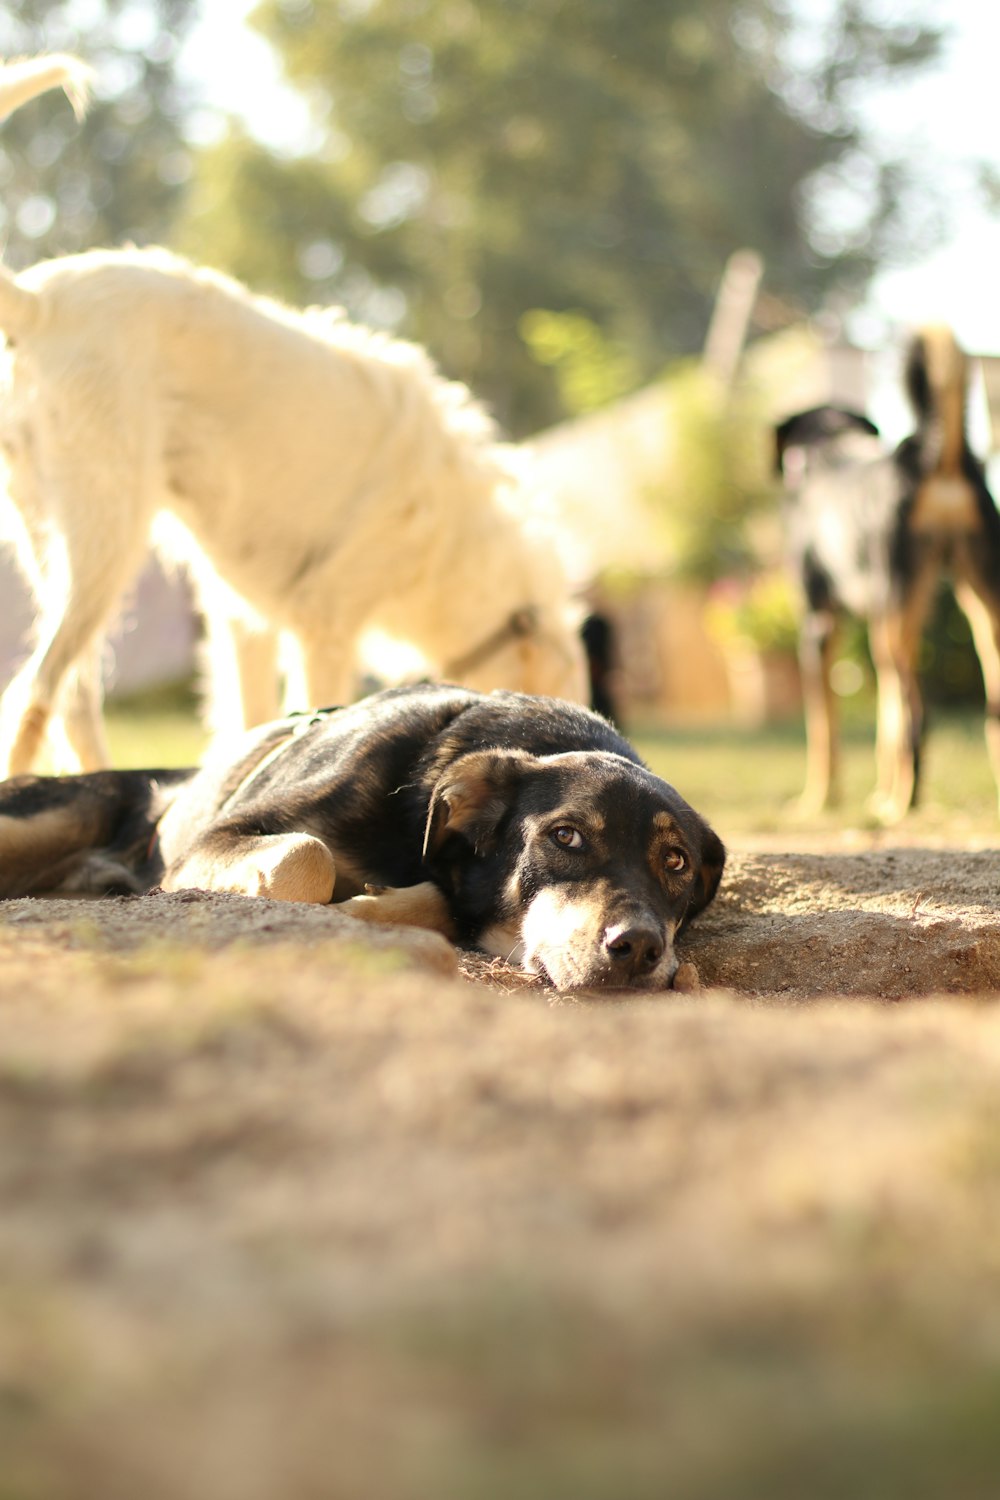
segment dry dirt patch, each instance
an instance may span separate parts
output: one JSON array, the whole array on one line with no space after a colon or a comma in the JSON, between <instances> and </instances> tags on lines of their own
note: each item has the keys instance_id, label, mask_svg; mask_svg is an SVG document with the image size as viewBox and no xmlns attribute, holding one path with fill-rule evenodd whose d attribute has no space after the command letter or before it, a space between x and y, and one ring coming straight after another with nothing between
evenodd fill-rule
<instances>
[{"instance_id":1,"label":"dry dirt patch","mask_svg":"<svg viewBox=\"0 0 1000 1500\"><path fill-rule=\"evenodd\" d=\"M449 978L447 950L357 935L336 914L228 898L3 904L0 913L0 1489L3 1500L355 1500L619 1500L963 1499L991 1494L1000 1468L1000 1061L994 856L880 849L864 855L746 854L734 858L726 896L693 929L688 949L719 992L613 1001L566 1000L542 989ZM889 1006L856 998L873 993L921 1000Z\"/></svg>"},{"instance_id":2,"label":"dry dirt patch","mask_svg":"<svg viewBox=\"0 0 1000 1500\"><path fill-rule=\"evenodd\" d=\"M682 942L684 955L696 963L703 985L746 995L806 999L835 996L867 996L890 1000L935 993L984 994L1000 992L1000 850L956 850L889 847L849 853L747 852L731 854L722 892ZM291 942L303 948L332 942L351 954L360 948L371 961L414 966L444 975L457 973L457 960L448 945L431 933L361 927L332 909L194 892L83 903L72 901L11 901L0 906L0 941L10 951L28 938L57 947L95 947L125 951L149 942L213 948ZM525 982L517 973L469 959L463 965L465 973L515 987Z\"/></svg>"},{"instance_id":3,"label":"dry dirt patch","mask_svg":"<svg viewBox=\"0 0 1000 1500\"><path fill-rule=\"evenodd\" d=\"M897 847L852 854L734 854L719 901L699 920L686 945L705 982L752 995L781 995L791 999L868 995L890 1000L939 992L968 994L1000 992L1000 851L963 852Z\"/></svg>"}]
</instances>

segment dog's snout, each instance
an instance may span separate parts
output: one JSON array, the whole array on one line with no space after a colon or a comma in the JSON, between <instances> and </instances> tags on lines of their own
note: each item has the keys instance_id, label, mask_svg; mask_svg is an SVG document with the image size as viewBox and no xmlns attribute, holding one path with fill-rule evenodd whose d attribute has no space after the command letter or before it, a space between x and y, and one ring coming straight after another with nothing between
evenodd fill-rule
<instances>
[{"instance_id":1,"label":"dog's snout","mask_svg":"<svg viewBox=\"0 0 1000 1500\"><path fill-rule=\"evenodd\" d=\"M665 946L662 934L652 926L635 923L630 925L621 924L607 929L605 935L605 948L617 972L628 977L638 977L651 973L663 956Z\"/></svg>"}]
</instances>

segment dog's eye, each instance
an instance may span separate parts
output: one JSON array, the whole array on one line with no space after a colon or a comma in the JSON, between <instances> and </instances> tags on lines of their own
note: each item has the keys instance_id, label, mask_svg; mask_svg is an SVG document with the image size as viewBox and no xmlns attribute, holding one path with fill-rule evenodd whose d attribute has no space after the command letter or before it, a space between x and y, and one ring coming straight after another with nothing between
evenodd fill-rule
<instances>
[{"instance_id":1,"label":"dog's eye","mask_svg":"<svg viewBox=\"0 0 1000 1500\"><path fill-rule=\"evenodd\" d=\"M685 852L676 846L667 850L664 861L666 868L673 873L679 873L687 868L688 861Z\"/></svg>"},{"instance_id":2,"label":"dog's eye","mask_svg":"<svg viewBox=\"0 0 1000 1500\"><path fill-rule=\"evenodd\" d=\"M579 831L569 825L560 825L551 830L550 837L560 847L566 849L579 849L583 847L583 839Z\"/></svg>"}]
</instances>

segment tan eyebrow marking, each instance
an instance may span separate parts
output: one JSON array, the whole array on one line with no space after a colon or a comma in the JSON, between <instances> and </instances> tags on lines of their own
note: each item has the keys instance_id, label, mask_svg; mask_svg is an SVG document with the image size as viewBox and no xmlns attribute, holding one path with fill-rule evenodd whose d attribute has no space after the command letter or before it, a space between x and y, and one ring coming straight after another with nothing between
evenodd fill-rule
<instances>
[{"instance_id":1,"label":"tan eyebrow marking","mask_svg":"<svg viewBox=\"0 0 1000 1500\"><path fill-rule=\"evenodd\" d=\"M606 828L606 816L593 807L584 807L576 808L568 807L563 809L558 809L547 815L545 821L548 826L558 826L563 823L582 827L601 834Z\"/></svg>"}]
</instances>

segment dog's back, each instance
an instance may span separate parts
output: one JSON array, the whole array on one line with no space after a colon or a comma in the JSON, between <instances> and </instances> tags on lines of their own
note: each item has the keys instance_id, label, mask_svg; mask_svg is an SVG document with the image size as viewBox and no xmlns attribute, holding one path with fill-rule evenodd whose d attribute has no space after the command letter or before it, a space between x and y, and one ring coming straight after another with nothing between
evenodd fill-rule
<instances>
[{"instance_id":1,"label":"dog's back","mask_svg":"<svg viewBox=\"0 0 1000 1500\"><path fill-rule=\"evenodd\" d=\"M968 362L949 327L933 326L919 331L911 341L905 364L905 385L916 420L915 432L900 444L895 459L907 483L907 528L913 536L946 539L976 532L989 520L993 505L984 506L982 467L970 448L966 430Z\"/></svg>"},{"instance_id":2,"label":"dog's back","mask_svg":"<svg viewBox=\"0 0 1000 1500\"><path fill-rule=\"evenodd\" d=\"M865 618L884 598L890 571L891 538L900 500L899 478L877 427L863 414L843 407L821 406L792 415L776 428L776 459L787 489L786 531L793 564L801 579L808 608L813 611L842 607Z\"/></svg>"}]
</instances>

